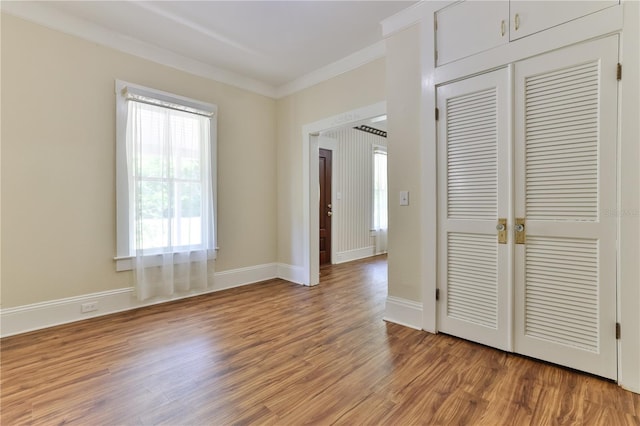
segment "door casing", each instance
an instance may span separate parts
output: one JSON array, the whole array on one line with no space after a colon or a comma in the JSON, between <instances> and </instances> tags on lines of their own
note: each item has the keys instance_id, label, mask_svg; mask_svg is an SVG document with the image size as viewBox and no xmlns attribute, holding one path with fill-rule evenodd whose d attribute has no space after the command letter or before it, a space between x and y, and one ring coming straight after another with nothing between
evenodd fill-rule
<instances>
[{"instance_id":1,"label":"door casing","mask_svg":"<svg viewBox=\"0 0 640 426\"><path fill-rule=\"evenodd\" d=\"M297 281L304 285L312 286L319 284L319 246L317 230L319 226L318 207L318 137L320 132L332 130L347 126L356 126L369 120L387 114L386 101L376 103L304 125L302 129L302 204L302 232L303 266Z\"/></svg>"}]
</instances>

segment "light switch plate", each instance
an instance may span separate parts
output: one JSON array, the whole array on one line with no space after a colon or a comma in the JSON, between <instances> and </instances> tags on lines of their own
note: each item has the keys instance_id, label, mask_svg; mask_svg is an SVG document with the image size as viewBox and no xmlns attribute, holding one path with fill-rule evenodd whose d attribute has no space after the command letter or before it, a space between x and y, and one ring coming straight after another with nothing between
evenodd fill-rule
<instances>
[{"instance_id":1,"label":"light switch plate","mask_svg":"<svg viewBox=\"0 0 640 426\"><path fill-rule=\"evenodd\" d=\"M400 206L408 206L409 204L409 191L400 191Z\"/></svg>"}]
</instances>

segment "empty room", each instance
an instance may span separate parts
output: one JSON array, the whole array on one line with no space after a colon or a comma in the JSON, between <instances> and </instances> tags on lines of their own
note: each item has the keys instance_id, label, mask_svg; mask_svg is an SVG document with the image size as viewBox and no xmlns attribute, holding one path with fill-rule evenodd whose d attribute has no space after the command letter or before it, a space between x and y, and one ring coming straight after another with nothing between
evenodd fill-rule
<instances>
[{"instance_id":1,"label":"empty room","mask_svg":"<svg viewBox=\"0 0 640 426\"><path fill-rule=\"evenodd\" d=\"M640 0L292 1L1 1L0 6L0 423L4 425L224 425L228 424L531 425L551 424L638 425L640 414Z\"/></svg>"}]
</instances>

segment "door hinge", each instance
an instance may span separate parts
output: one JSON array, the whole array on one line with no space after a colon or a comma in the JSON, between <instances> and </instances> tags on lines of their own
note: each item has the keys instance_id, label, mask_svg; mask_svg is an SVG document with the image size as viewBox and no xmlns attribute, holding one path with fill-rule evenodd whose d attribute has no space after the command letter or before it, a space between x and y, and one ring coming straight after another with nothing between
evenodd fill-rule
<instances>
[{"instance_id":1,"label":"door hinge","mask_svg":"<svg viewBox=\"0 0 640 426\"><path fill-rule=\"evenodd\" d=\"M439 109L437 108L435 108L435 120L438 121L439 119Z\"/></svg>"},{"instance_id":2,"label":"door hinge","mask_svg":"<svg viewBox=\"0 0 640 426\"><path fill-rule=\"evenodd\" d=\"M434 28L436 32L438 29L438 23L437 19L434 19Z\"/></svg>"},{"instance_id":3,"label":"door hinge","mask_svg":"<svg viewBox=\"0 0 640 426\"><path fill-rule=\"evenodd\" d=\"M438 287L437 289L436 287L435 294L436 301L439 300L440 294Z\"/></svg>"},{"instance_id":4,"label":"door hinge","mask_svg":"<svg viewBox=\"0 0 640 426\"><path fill-rule=\"evenodd\" d=\"M622 77L622 66L619 62L617 65L617 80L620 81Z\"/></svg>"},{"instance_id":5,"label":"door hinge","mask_svg":"<svg viewBox=\"0 0 640 426\"><path fill-rule=\"evenodd\" d=\"M615 333L616 339L620 339L621 335L621 327L620 323L617 322L615 328Z\"/></svg>"},{"instance_id":6,"label":"door hinge","mask_svg":"<svg viewBox=\"0 0 640 426\"><path fill-rule=\"evenodd\" d=\"M435 59L437 62L438 58L438 52L439 51L435 50Z\"/></svg>"}]
</instances>

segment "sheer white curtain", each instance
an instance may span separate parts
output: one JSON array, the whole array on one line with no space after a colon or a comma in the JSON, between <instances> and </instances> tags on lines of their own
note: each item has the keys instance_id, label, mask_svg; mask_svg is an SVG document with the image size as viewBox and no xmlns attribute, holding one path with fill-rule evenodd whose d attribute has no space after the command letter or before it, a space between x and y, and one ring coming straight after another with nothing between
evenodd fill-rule
<instances>
[{"instance_id":1,"label":"sheer white curtain","mask_svg":"<svg viewBox=\"0 0 640 426\"><path fill-rule=\"evenodd\" d=\"M211 129L209 117L135 101L129 101L127 127L127 161L129 189L130 221L130 239L135 255L135 286L138 299L143 300L157 296L169 296L175 293L207 288L210 283L208 268L208 254L214 251L212 181L210 133Z\"/></svg>"},{"instance_id":2,"label":"sheer white curtain","mask_svg":"<svg viewBox=\"0 0 640 426\"><path fill-rule=\"evenodd\" d=\"M388 214L388 210L387 205L388 201L387 186L387 152L376 148L374 151L374 210L373 227L376 232L376 254L387 252Z\"/></svg>"}]
</instances>

